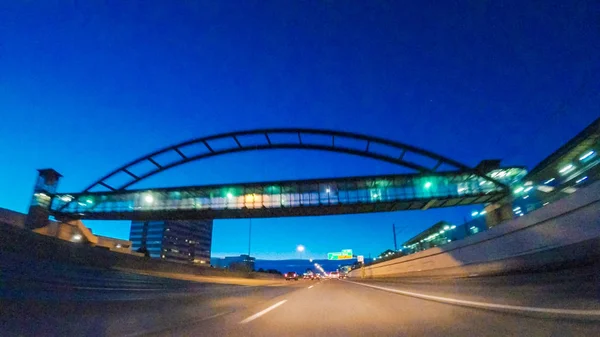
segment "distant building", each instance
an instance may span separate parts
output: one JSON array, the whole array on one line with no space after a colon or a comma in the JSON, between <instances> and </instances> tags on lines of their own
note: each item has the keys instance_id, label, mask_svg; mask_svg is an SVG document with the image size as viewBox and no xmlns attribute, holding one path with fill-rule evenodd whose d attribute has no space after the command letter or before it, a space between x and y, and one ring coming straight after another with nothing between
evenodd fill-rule
<instances>
[{"instance_id":1,"label":"distant building","mask_svg":"<svg viewBox=\"0 0 600 337\"><path fill-rule=\"evenodd\" d=\"M575 192L580 188L584 187L600 179L600 154L600 118L598 118L573 138L543 160L525 176L520 187L514 193L513 211L515 216L521 216L555 201Z\"/></svg>"},{"instance_id":2,"label":"distant building","mask_svg":"<svg viewBox=\"0 0 600 337\"><path fill-rule=\"evenodd\" d=\"M0 208L0 224L8 225L20 228L24 228L25 223L27 215L19 212L13 211L8 209Z\"/></svg>"},{"instance_id":3,"label":"distant building","mask_svg":"<svg viewBox=\"0 0 600 337\"><path fill-rule=\"evenodd\" d=\"M301 274L307 270L311 270L314 272L319 272L321 271L314 265L317 264L327 272L335 271L345 266L351 266L357 263L357 259L341 260L313 259L315 260L303 259L277 260L259 260L261 259L255 261L255 270L277 270L282 273L290 272L294 272ZM365 257L365 263L367 264L371 262L372 258Z\"/></svg>"},{"instance_id":4,"label":"distant building","mask_svg":"<svg viewBox=\"0 0 600 337\"><path fill-rule=\"evenodd\" d=\"M462 239L471 233L465 232L464 225L457 227L457 226L445 221L440 221L418 234L416 236L402 244L402 250L405 254L409 254L444 245L449 242ZM481 222L485 225L485 220Z\"/></svg>"},{"instance_id":5,"label":"distant building","mask_svg":"<svg viewBox=\"0 0 600 337\"><path fill-rule=\"evenodd\" d=\"M244 271L250 271L254 270L255 266L255 258L248 255L243 254L243 255L229 257L219 258L211 258L211 265L218 268L225 268L233 270Z\"/></svg>"},{"instance_id":6,"label":"distant building","mask_svg":"<svg viewBox=\"0 0 600 337\"><path fill-rule=\"evenodd\" d=\"M384 257L395 255L397 252L391 249L388 249L378 255L377 258L377 259L386 258Z\"/></svg>"},{"instance_id":7,"label":"distant building","mask_svg":"<svg viewBox=\"0 0 600 337\"><path fill-rule=\"evenodd\" d=\"M396 258L401 257L407 254L412 253L405 249L401 249L397 251L391 249L387 249L381 253L373 259L364 259L364 264L367 264L373 261L378 262L380 262ZM353 267L355 268L359 266L357 262Z\"/></svg>"},{"instance_id":8,"label":"distant building","mask_svg":"<svg viewBox=\"0 0 600 337\"><path fill-rule=\"evenodd\" d=\"M87 244L96 247L122 253L132 253L132 244L130 241L102 236L93 234L91 230L84 225L80 220L72 220L67 222L62 222L50 221L48 225L40 228L34 229L33 232L44 235L55 237L67 241Z\"/></svg>"},{"instance_id":9,"label":"distant building","mask_svg":"<svg viewBox=\"0 0 600 337\"><path fill-rule=\"evenodd\" d=\"M132 245L130 241L96 235L79 220L73 220L66 222L60 222L51 220L47 220L45 226L33 229L32 231L39 234L55 237L62 240L85 244L121 253L132 253L131 250ZM24 229L26 223L27 215L22 213L6 209L0 208L0 224L8 225Z\"/></svg>"},{"instance_id":10,"label":"distant building","mask_svg":"<svg viewBox=\"0 0 600 337\"><path fill-rule=\"evenodd\" d=\"M600 127L600 118L598 118L578 134L542 161L524 176L524 170L513 175L509 172L487 171L498 166L498 161L490 160L480 163L475 169L511 186L513 199L510 205L512 209L512 217L519 217L564 197L600 179ZM445 222L439 222L403 244L403 252L408 254L435 247L484 231L488 229L484 210L480 212L474 211L472 215L473 219L463 225L455 226ZM511 218L511 208L507 213Z\"/></svg>"},{"instance_id":11,"label":"distant building","mask_svg":"<svg viewBox=\"0 0 600 337\"><path fill-rule=\"evenodd\" d=\"M204 264L208 265L210 262L213 220L161 220L159 221L133 221L131 225L130 234L130 241L132 241L132 250L140 252L147 252L151 258L158 258L168 260L175 262Z\"/></svg>"}]
</instances>

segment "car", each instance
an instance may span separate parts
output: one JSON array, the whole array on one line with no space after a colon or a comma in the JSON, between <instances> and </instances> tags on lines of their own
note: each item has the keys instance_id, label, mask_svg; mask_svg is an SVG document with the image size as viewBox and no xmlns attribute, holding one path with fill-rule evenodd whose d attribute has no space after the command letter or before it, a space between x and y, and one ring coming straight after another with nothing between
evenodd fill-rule
<instances>
[{"instance_id":1,"label":"car","mask_svg":"<svg viewBox=\"0 0 600 337\"><path fill-rule=\"evenodd\" d=\"M303 279L308 279L306 280L311 279L312 279L312 275L310 274L304 274Z\"/></svg>"},{"instance_id":2,"label":"car","mask_svg":"<svg viewBox=\"0 0 600 337\"><path fill-rule=\"evenodd\" d=\"M311 279L312 280L320 280L320 275L315 273L316 274L312 274Z\"/></svg>"},{"instance_id":3,"label":"car","mask_svg":"<svg viewBox=\"0 0 600 337\"><path fill-rule=\"evenodd\" d=\"M288 280L292 280L298 281L298 274L297 274L294 272L287 272L285 275L286 282Z\"/></svg>"},{"instance_id":4,"label":"car","mask_svg":"<svg viewBox=\"0 0 600 337\"><path fill-rule=\"evenodd\" d=\"M331 272L330 271L329 277L332 278L339 278L340 276L339 272L335 271Z\"/></svg>"}]
</instances>

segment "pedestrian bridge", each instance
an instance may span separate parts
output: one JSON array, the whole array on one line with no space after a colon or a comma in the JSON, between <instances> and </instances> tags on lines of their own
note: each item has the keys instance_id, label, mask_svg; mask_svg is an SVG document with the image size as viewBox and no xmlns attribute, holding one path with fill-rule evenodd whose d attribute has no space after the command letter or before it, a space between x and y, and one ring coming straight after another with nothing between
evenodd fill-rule
<instances>
[{"instance_id":1,"label":"pedestrian bridge","mask_svg":"<svg viewBox=\"0 0 600 337\"><path fill-rule=\"evenodd\" d=\"M499 167L489 170L475 169L440 155L405 144L380 138L344 132L314 129L261 129L221 134L192 140L168 147L139 158L115 170L87 187L84 191L75 193L56 193L51 196L50 213L57 217L95 219L185 219L273 217L341 214L411 210L468 205L495 202L510 194L510 185L526 174L524 169L517 167ZM325 179L256 182L251 183L142 189L128 189L133 185L160 172L194 161L239 152L273 149L316 150L343 153L392 163L413 171L408 173L378 176L344 177ZM146 171L139 171L146 163Z\"/></svg>"}]
</instances>

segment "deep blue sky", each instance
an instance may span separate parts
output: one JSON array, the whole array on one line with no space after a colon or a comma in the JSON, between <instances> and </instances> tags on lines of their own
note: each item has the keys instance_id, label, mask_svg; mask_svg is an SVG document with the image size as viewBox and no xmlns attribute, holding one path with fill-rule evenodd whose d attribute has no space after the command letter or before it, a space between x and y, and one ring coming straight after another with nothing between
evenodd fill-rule
<instances>
[{"instance_id":1,"label":"deep blue sky","mask_svg":"<svg viewBox=\"0 0 600 337\"><path fill-rule=\"evenodd\" d=\"M258 1L4 1L0 3L0 189L0 207L26 211L37 168L53 167L65 176L60 186L62 191L77 191L119 165L158 148L195 137L233 130L267 127L319 127L377 135L423 147L473 166L484 158L503 158L505 163L531 167L600 115L600 10L597 1L561 1L532 4L528 1L500 2L469 1L458 4L445 1ZM398 239L407 239L442 218L459 223L472 208L311 218L259 219L253 221L253 254L260 258L296 258L295 245L305 244L308 257L324 258L324 253L350 247L360 254L376 254L392 246L391 223L403 228ZM332 154L294 151L233 155L201 162L165 173L137 186L141 187L321 177L395 172L392 166L369 160ZM241 254L247 250L247 222L243 221L215 221L213 255ZM129 229L126 223L92 223L95 233L127 238Z\"/></svg>"}]
</instances>

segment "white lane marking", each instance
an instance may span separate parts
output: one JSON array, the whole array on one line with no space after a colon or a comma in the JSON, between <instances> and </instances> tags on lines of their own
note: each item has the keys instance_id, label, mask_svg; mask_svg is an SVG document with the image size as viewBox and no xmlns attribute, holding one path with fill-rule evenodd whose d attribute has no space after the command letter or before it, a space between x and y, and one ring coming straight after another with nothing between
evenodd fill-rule
<instances>
[{"instance_id":1,"label":"white lane marking","mask_svg":"<svg viewBox=\"0 0 600 337\"><path fill-rule=\"evenodd\" d=\"M424 299L440 302L475 307L490 309L497 309L513 311L519 311L543 313L569 315L600 316L600 310L587 310L565 309L519 306L490 303L470 301L429 295L405 291L384 287L349 281L345 281L347 282L363 286L386 291L414 297Z\"/></svg>"},{"instance_id":2,"label":"white lane marking","mask_svg":"<svg viewBox=\"0 0 600 337\"><path fill-rule=\"evenodd\" d=\"M315 285L312 285L307 288L309 289L313 288L313 286Z\"/></svg>"},{"instance_id":3,"label":"white lane marking","mask_svg":"<svg viewBox=\"0 0 600 337\"><path fill-rule=\"evenodd\" d=\"M259 312L241 321L240 324L243 324L248 323L252 321L257 318L258 318L272 310L284 304L288 300L283 300L271 306L266 309Z\"/></svg>"}]
</instances>

